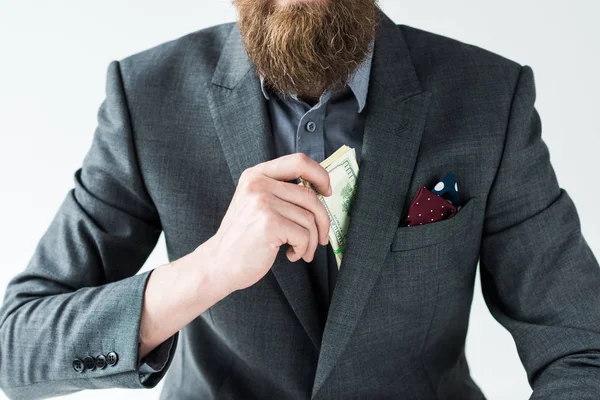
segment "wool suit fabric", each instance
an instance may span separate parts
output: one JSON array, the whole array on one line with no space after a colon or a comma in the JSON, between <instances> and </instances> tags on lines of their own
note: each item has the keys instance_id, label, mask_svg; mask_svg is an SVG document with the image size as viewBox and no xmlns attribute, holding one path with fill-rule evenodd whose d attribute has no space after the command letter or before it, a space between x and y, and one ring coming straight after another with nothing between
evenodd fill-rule
<instances>
[{"instance_id":1,"label":"wool suit fabric","mask_svg":"<svg viewBox=\"0 0 600 400\"><path fill-rule=\"evenodd\" d=\"M232 293L177 332L165 369L140 382L138 339L144 289L150 271L136 275L164 231L170 261L185 256L217 232L243 170L273 157L273 141L259 79L244 49L237 24L229 23L203 29L111 63L107 70L106 98L100 107L92 145L74 176L74 187L69 191L24 271L10 281L0 313L0 386L11 399L28 399L67 394L83 389L152 387L165 377L161 399L258 398L313 399L343 398L482 399L486 397L470 376L464 346L477 269L479 265L484 298L491 313L512 335L536 399L596 399L600 390L600 268L581 232L577 210L568 193L558 183L541 130L532 69L482 48L405 25L398 25L381 12L368 91L360 171L343 260L325 324L321 324L306 272L287 260L283 245L271 270L254 286ZM422 185L430 187L448 170L458 178L462 209L451 219L414 227L402 225L410 201ZM73 358L112 352L120 356L116 366L77 373L72 366Z\"/></svg>"}]
</instances>

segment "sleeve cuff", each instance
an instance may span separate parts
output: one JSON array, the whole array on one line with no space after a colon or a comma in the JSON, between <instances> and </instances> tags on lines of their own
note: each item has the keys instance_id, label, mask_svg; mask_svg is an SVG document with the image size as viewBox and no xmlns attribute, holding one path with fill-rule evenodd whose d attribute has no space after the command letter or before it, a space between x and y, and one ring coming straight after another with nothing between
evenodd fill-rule
<instances>
[{"instance_id":1,"label":"sleeve cuff","mask_svg":"<svg viewBox=\"0 0 600 400\"><path fill-rule=\"evenodd\" d=\"M140 381L143 383L147 381L151 374L160 372L166 367L168 362L172 355L172 351L176 335L173 335L155 348L140 361L139 373L140 371Z\"/></svg>"},{"instance_id":2,"label":"sleeve cuff","mask_svg":"<svg viewBox=\"0 0 600 400\"><path fill-rule=\"evenodd\" d=\"M176 333L156 348L141 361L138 371L139 373L139 381L142 386L148 388L152 388L156 386L165 375L173 359L177 345L179 336L179 332ZM156 363L149 360L150 355L155 351L157 352L156 357ZM161 355L157 354L160 350ZM167 351L163 351L164 347ZM163 354L165 358L162 358Z\"/></svg>"}]
</instances>

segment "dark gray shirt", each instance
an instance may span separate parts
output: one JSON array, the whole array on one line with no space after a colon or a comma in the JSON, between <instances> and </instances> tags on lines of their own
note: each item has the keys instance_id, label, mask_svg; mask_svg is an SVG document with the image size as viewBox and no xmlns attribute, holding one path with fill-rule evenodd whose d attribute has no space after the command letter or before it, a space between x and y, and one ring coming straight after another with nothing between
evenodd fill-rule
<instances>
[{"instance_id":1,"label":"dark gray shirt","mask_svg":"<svg viewBox=\"0 0 600 400\"><path fill-rule=\"evenodd\" d=\"M298 152L305 153L317 162L321 162L344 144L355 149L358 163L360 160L364 123L364 115L371 65L373 43L371 43L370 54L349 78L345 87L336 93L328 92L321 95L319 102L312 107L295 95L281 97L272 93L264 84L263 77L261 77L261 86L268 107L276 157ZM312 262L308 263L300 259L301 267L308 269L315 296L316 296L323 324L325 323L330 301L337 276L338 268L330 245L324 246L319 245Z\"/></svg>"}]
</instances>

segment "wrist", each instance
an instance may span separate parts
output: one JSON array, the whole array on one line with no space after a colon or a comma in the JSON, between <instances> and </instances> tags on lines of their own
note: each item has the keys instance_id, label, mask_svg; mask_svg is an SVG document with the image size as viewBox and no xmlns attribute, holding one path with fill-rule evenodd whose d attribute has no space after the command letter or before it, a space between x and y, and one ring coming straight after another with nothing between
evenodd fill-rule
<instances>
[{"instance_id":1,"label":"wrist","mask_svg":"<svg viewBox=\"0 0 600 400\"><path fill-rule=\"evenodd\" d=\"M193 302L199 309L203 311L224 298L234 291L228 284L228 281L222 270L217 264L213 246L214 239L211 238L199 246L192 252L174 262L178 268L184 270L185 277L190 277L189 281L192 286L190 290L193 295Z\"/></svg>"}]
</instances>

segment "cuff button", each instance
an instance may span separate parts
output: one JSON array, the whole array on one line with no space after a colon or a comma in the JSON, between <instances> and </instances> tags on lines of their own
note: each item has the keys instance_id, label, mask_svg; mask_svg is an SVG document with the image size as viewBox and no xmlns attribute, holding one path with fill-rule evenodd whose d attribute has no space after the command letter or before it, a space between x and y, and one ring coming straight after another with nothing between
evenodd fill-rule
<instances>
[{"instance_id":1,"label":"cuff button","mask_svg":"<svg viewBox=\"0 0 600 400\"><path fill-rule=\"evenodd\" d=\"M106 357L103 355L98 355L96 358L96 367L99 369L104 369L107 365Z\"/></svg>"},{"instance_id":2,"label":"cuff button","mask_svg":"<svg viewBox=\"0 0 600 400\"><path fill-rule=\"evenodd\" d=\"M108 365L113 366L118 362L118 356L116 352L109 352L106 357L106 361Z\"/></svg>"},{"instance_id":3,"label":"cuff button","mask_svg":"<svg viewBox=\"0 0 600 400\"><path fill-rule=\"evenodd\" d=\"M85 365L85 369L89 370L93 370L96 368L96 364L94 358L90 356L86 356L83 361L84 365Z\"/></svg>"},{"instance_id":4,"label":"cuff button","mask_svg":"<svg viewBox=\"0 0 600 400\"><path fill-rule=\"evenodd\" d=\"M85 367L84 368L84 363L81 359L77 358L73 360L72 364L73 368L76 372L81 373L84 371Z\"/></svg>"}]
</instances>

